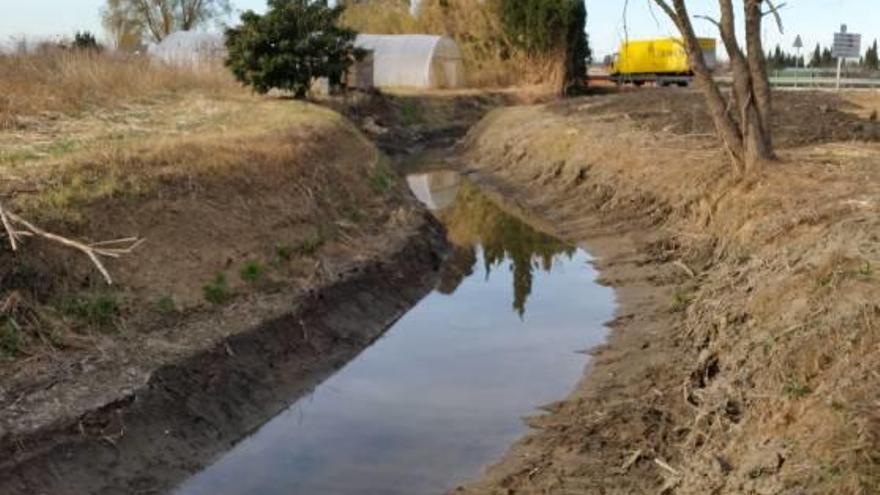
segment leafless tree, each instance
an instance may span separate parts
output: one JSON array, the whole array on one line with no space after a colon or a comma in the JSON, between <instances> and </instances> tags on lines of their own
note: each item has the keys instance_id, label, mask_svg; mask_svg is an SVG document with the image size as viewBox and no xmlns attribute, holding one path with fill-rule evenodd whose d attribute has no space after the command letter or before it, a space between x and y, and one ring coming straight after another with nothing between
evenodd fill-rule
<instances>
[{"instance_id":1,"label":"leafless tree","mask_svg":"<svg viewBox=\"0 0 880 495\"><path fill-rule=\"evenodd\" d=\"M113 29L137 27L157 43L175 31L188 31L228 13L232 10L230 0L108 0L102 12L106 27L112 33Z\"/></svg>"},{"instance_id":2,"label":"leafless tree","mask_svg":"<svg viewBox=\"0 0 880 495\"><path fill-rule=\"evenodd\" d=\"M145 35L145 27L143 22L137 14L128 0L107 0L106 4L101 10L102 25L111 38L116 49L125 52L134 52L140 49Z\"/></svg>"},{"instance_id":3,"label":"leafless tree","mask_svg":"<svg viewBox=\"0 0 880 495\"><path fill-rule=\"evenodd\" d=\"M698 16L713 23L718 27L722 41L730 59L733 81L731 94L727 99L719 87L705 61L685 0L653 0L673 22L681 34L698 86L703 93L717 132L730 156L736 173L741 174L753 174L759 172L763 164L776 158L772 139L771 118L773 110L772 96L761 35L763 18L773 15L781 31L782 24L778 8L771 0L743 0L743 12L745 23L745 52L737 39L734 4L732 0L718 0L721 15L718 20L703 16Z\"/></svg>"}]
</instances>

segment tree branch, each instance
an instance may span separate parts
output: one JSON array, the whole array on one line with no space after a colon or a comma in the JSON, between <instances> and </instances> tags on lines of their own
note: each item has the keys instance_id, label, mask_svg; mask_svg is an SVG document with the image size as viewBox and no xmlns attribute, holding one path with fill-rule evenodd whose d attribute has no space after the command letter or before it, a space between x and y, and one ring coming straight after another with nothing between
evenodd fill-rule
<instances>
[{"instance_id":1,"label":"tree branch","mask_svg":"<svg viewBox=\"0 0 880 495\"><path fill-rule=\"evenodd\" d=\"M762 13L762 16L773 15L780 33L784 33L784 28L782 18L779 12L779 10L785 7L786 3L782 3L778 6L775 6L773 2L775 0L765 0L769 7L770 11Z\"/></svg>"},{"instance_id":2,"label":"tree branch","mask_svg":"<svg viewBox=\"0 0 880 495\"><path fill-rule=\"evenodd\" d=\"M21 236L37 236L79 251L86 255L100 272L107 284L113 285L112 277L102 262L100 257L117 258L129 254L145 241L134 237L111 240L88 244L46 231L21 217L7 210L0 203L0 219L13 251L18 251Z\"/></svg>"},{"instance_id":3,"label":"tree branch","mask_svg":"<svg viewBox=\"0 0 880 495\"><path fill-rule=\"evenodd\" d=\"M712 23L713 24L720 29L721 29L721 23L717 20L713 18L706 15L695 15L694 18L699 19L705 20Z\"/></svg>"},{"instance_id":4,"label":"tree branch","mask_svg":"<svg viewBox=\"0 0 880 495\"><path fill-rule=\"evenodd\" d=\"M5 210L0 203L0 221L2 221L2 225L6 232L9 238L10 244L13 251L17 251L17 232L14 230Z\"/></svg>"},{"instance_id":5,"label":"tree branch","mask_svg":"<svg viewBox=\"0 0 880 495\"><path fill-rule=\"evenodd\" d=\"M730 102L725 100L708 67L703 55L703 50L697 38L686 4L684 0L672 0L671 4L666 0L654 0L655 4L673 21L682 36L695 78L705 97L718 134L731 158L735 170L738 174L743 170L745 162L743 139L743 134L736 121L730 117L729 112Z\"/></svg>"}]
</instances>

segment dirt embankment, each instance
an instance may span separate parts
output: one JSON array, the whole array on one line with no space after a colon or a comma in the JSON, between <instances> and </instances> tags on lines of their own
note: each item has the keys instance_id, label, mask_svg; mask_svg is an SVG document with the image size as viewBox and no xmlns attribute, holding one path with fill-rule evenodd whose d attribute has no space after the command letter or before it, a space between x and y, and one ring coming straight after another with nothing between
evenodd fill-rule
<instances>
[{"instance_id":1,"label":"dirt embankment","mask_svg":"<svg viewBox=\"0 0 880 495\"><path fill-rule=\"evenodd\" d=\"M116 284L107 287L86 256L29 238L20 252L0 251L0 457L0 493L155 493L166 489L274 415L360 351L431 288L443 251L441 230L421 208L373 144L337 113L304 103L245 97L216 98L185 95L118 109L18 122L15 153L0 156L0 171L11 178L5 204L48 229L91 242L128 236L146 240L134 253L107 263Z\"/></svg>"},{"instance_id":2,"label":"dirt embankment","mask_svg":"<svg viewBox=\"0 0 880 495\"><path fill-rule=\"evenodd\" d=\"M760 180L732 182L726 159L713 136L697 93L685 91L649 91L495 111L470 133L466 163L475 179L568 240L585 244L597 257L604 281L616 287L621 305L609 343L596 351L591 371L573 395L530 422L537 430L521 442L484 479L460 490L467 493L761 493L876 493L880 488L880 414L880 378L875 370L880 348L878 267L880 214L880 126L876 122L876 102L818 94L778 95L775 126L781 161L769 165Z\"/></svg>"}]
</instances>

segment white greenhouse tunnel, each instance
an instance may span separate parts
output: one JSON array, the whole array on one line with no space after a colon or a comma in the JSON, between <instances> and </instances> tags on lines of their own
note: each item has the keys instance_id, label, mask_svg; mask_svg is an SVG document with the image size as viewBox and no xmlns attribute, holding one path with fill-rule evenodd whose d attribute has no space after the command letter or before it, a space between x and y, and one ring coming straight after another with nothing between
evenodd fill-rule
<instances>
[{"instance_id":1,"label":"white greenhouse tunnel","mask_svg":"<svg viewBox=\"0 0 880 495\"><path fill-rule=\"evenodd\" d=\"M433 35L372 35L362 34L357 37L356 46L371 52L373 60L373 76L372 85L376 87L396 87L429 89L436 88L460 88L466 85L465 71L462 56L458 46L451 38Z\"/></svg>"},{"instance_id":2,"label":"white greenhouse tunnel","mask_svg":"<svg viewBox=\"0 0 880 495\"><path fill-rule=\"evenodd\" d=\"M214 63L225 58L227 53L224 35L217 33L194 31L178 31L168 36L159 43L148 47L149 55L168 64L178 66L197 66Z\"/></svg>"}]
</instances>

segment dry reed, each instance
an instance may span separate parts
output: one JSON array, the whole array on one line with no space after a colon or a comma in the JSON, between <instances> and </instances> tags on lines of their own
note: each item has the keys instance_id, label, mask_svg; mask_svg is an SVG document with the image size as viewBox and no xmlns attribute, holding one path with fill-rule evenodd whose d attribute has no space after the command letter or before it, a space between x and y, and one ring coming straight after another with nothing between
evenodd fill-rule
<instances>
[{"instance_id":1,"label":"dry reed","mask_svg":"<svg viewBox=\"0 0 880 495\"><path fill-rule=\"evenodd\" d=\"M209 93L225 93L242 91L231 76L221 67L193 69L177 68L154 63L144 56L129 56L78 50L51 49L28 54L0 55L0 129L16 125L19 117L57 112L73 113L92 108L118 105L129 101L194 90Z\"/></svg>"}]
</instances>

